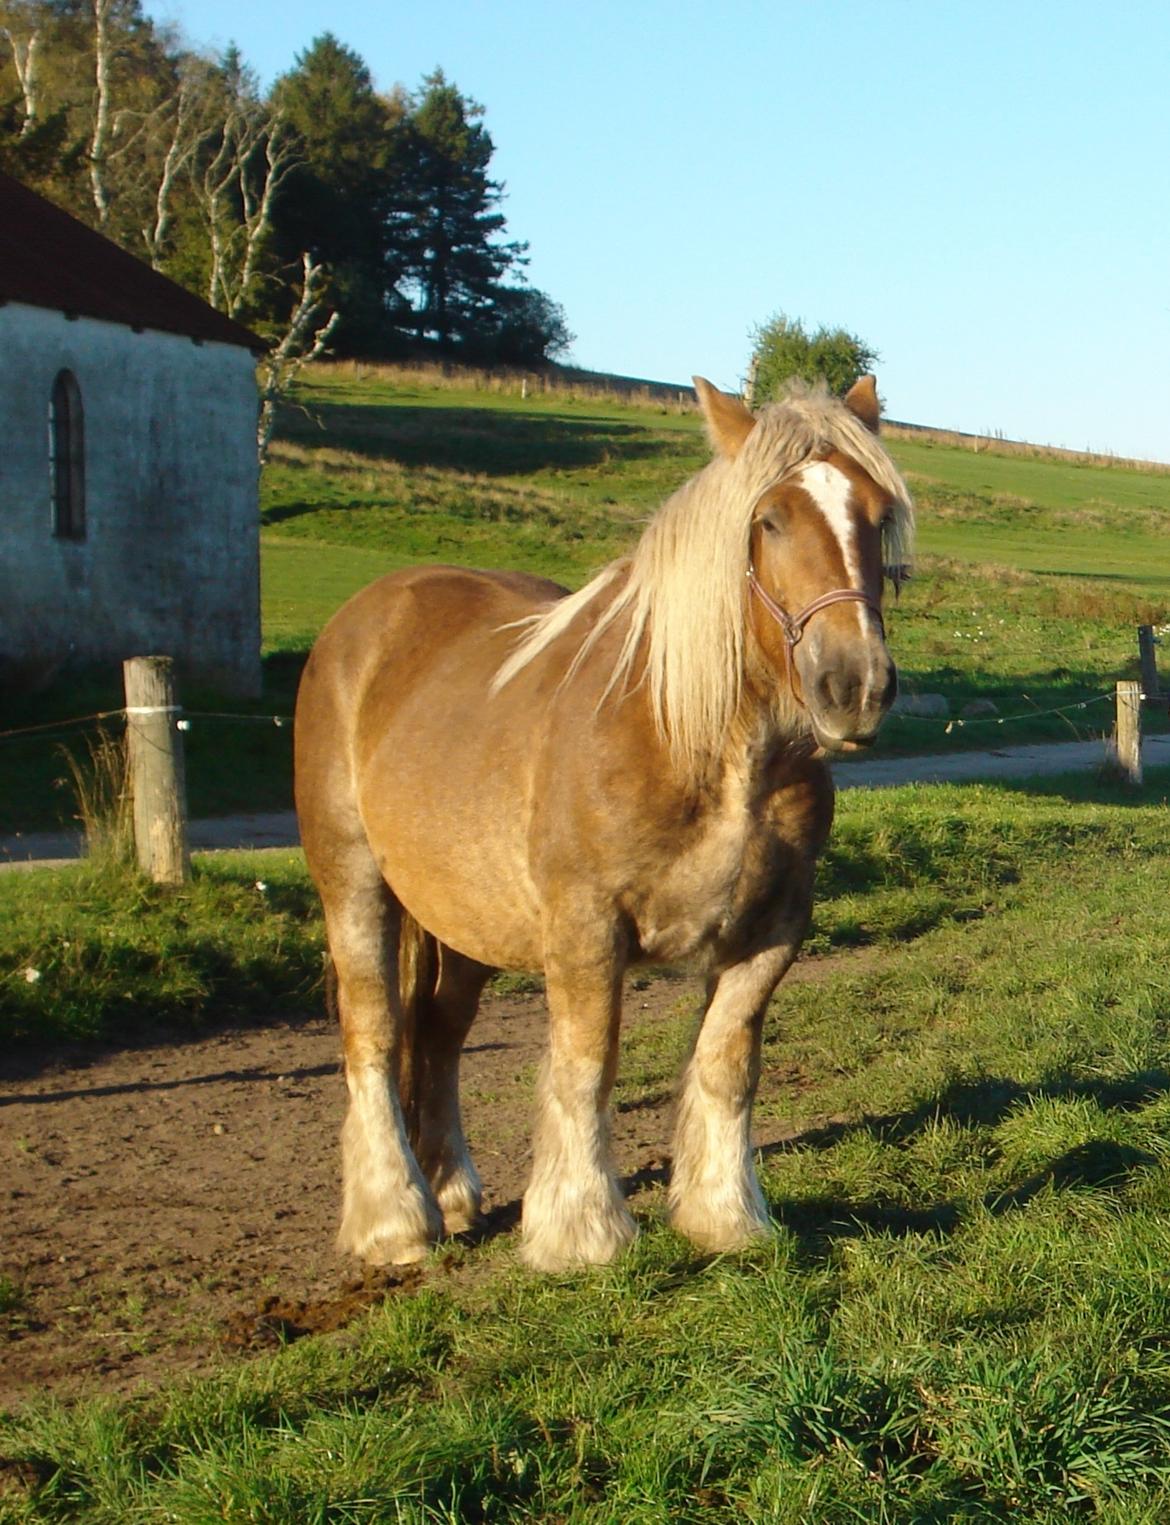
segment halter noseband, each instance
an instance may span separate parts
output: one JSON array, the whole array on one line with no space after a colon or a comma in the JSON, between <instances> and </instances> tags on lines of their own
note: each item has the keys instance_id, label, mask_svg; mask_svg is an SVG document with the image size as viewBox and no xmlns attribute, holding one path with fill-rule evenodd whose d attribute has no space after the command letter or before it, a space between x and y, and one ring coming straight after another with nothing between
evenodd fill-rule
<instances>
[{"instance_id":1,"label":"halter noseband","mask_svg":"<svg viewBox=\"0 0 1170 1525\"><path fill-rule=\"evenodd\" d=\"M767 593L759 581L753 564L749 558L746 576L751 589L780 627L785 643L785 660L786 674L793 697L802 708L806 708L804 700L797 687L794 657L794 650L803 637L805 627L814 615L826 608L841 602L854 601L864 604L876 617L884 638L884 625L880 604L858 589L844 588L831 591L814 600L796 615L791 615Z\"/></svg>"}]
</instances>

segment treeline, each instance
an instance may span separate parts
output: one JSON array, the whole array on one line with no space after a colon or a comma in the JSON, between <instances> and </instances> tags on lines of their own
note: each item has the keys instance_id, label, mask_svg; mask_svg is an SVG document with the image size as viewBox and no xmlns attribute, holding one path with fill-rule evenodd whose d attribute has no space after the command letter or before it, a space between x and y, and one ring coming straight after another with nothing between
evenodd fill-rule
<instances>
[{"instance_id":1,"label":"treeline","mask_svg":"<svg viewBox=\"0 0 1170 1525\"><path fill-rule=\"evenodd\" d=\"M219 308L270 337L286 365L327 347L340 354L392 357L431 349L479 363L540 364L572 343L561 307L523 280L527 245L509 238L502 209L503 187L490 173L494 147L480 108L437 70L413 90L377 91L362 57L327 33L315 39L266 95L236 49L216 58L194 50L144 16L138 0L0 0L0 167L36 188Z\"/></svg>"}]
</instances>

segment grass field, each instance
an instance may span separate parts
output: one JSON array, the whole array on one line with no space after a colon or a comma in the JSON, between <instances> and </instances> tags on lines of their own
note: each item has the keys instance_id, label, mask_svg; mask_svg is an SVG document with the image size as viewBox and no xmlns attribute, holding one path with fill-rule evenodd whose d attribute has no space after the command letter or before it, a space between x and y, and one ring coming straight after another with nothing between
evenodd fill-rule
<instances>
[{"instance_id":1,"label":"grass field","mask_svg":"<svg viewBox=\"0 0 1170 1525\"><path fill-rule=\"evenodd\" d=\"M224 705L215 695L184 694L191 710L289 713L300 666L321 625L347 597L386 570L422 560L524 568L576 586L629 545L662 499L708 459L698 415L674 402L633 401L589 389L533 394L425 372L326 364L315 368L284 415L262 485L262 589L267 692L258 706ZM1135 625L1170 626L1170 473L976 450L913 435L890 443L919 499L919 574L889 611L890 642L906 688L946 694L954 714L970 699L992 699L999 716L950 730L935 720L894 719L878 743L883 750L923 751L1099 734L1112 724L1106 696L1119 678L1137 676ZM197 721L188 738L191 809L198 814L286 806L290 797L289 733L244 722ZM70 813L69 795L53 783L67 772L54 749L61 737L0 742L0 832L50 825ZM119 675L115 671L7 708L9 727L118 707Z\"/></svg>"},{"instance_id":2,"label":"grass field","mask_svg":"<svg viewBox=\"0 0 1170 1525\"><path fill-rule=\"evenodd\" d=\"M265 479L265 629L273 649L301 648L324 614L378 571L425 559L523 567L577 585L633 541L644 518L708 457L698 416L667 405L635 407L612 398L485 392L424 378L335 367L316 372ZM972 698L992 699L1007 723L993 732L997 742L1068 738L1109 729L1108 707L1074 708L1110 692L1118 677L1136 676L1136 624L1170 625L1170 476L1163 472L967 450L915 437L890 443L919 500L920 575L890 610L891 644L907 687L946 694L955 713ZM987 741L985 725L946 730L936 722L903 720L888 724L880 746L919 751Z\"/></svg>"},{"instance_id":3,"label":"grass field","mask_svg":"<svg viewBox=\"0 0 1170 1525\"><path fill-rule=\"evenodd\" d=\"M442 1251L455 1273L421 1295L393 1298L344 1331L136 1399L32 1409L0 1419L4 1476L36 1480L0 1493L0 1519L16 1521L681 1521L900 1522L1078 1519L1152 1525L1170 1515L1170 1172L1170 991L1165 972L1169 769L1156 772L1142 800L1084 777L1033 788L919 788L843 796L812 938L818 974L779 992L768 1023L765 1062L791 1073L792 1142L760 1162L778 1239L747 1254L701 1258L650 1212L636 1248L612 1268L545 1279L518 1270L512 1237ZM138 1037L162 968L194 967L201 1021L231 1016L230 978L207 984L207 945L261 983L282 939L307 977L316 931L297 854L207 865L188 895L170 901L131 886L84 892L84 872L1 880L0 986L26 1026L50 1021L63 981L96 1024L136 987ZM671 1083L686 1043L685 1023L661 1041L641 1041L625 1053L620 1095L630 1105Z\"/></svg>"}]
</instances>

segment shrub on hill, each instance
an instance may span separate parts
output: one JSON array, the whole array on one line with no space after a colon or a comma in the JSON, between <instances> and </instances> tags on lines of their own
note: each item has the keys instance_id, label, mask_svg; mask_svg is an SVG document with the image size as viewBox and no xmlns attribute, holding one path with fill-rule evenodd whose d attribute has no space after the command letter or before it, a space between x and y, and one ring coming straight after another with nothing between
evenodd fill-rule
<instances>
[{"instance_id":1,"label":"shrub on hill","mask_svg":"<svg viewBox=\"0 0 1170 1525\"><path fill-rule=\"evenodd\" d=\"M871 371L880 356L866 341L842 328L829 329L823 325L809 333L800 319L792 318L781 312L753 332L752 373L753 377L752 400L756 404L774 399L791 379L800 378L810 383L823 379L835 395L844 395L861 376Z\"/></svg>"}]
</instances>

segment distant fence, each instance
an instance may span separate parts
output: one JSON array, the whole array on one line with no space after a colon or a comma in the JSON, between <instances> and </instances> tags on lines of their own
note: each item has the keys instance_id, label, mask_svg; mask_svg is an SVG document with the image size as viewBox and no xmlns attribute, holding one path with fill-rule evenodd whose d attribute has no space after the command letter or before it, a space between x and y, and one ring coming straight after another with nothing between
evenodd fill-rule
<instances>
[{"instance_id":1,"label":"distant fence","mask_svg":"<svg viewBox=\"0 0 1170 1525\"><path fill-rule=\"evenodd\" d=\"M123 663L125 708L0 732L0 742L36 734L51 735L84 725L119 719L125 722L136 859L142 871L158 884L180 885L191 876L183 739L192 721L222 721L291 726L291 716L218 712L185 712L179 700L172 659L163 655L132 658ZM1046 711L1033 710L1012 716L984 715L964 719L928 714L903 716L940 726L944 735L966 726L1003 726L1048 715L1065 715L1113 700L1115 717L1110 753L1121 779L1135 786L1142 784L1142 708L1162 704L1168 698L1159 676L1156 654L1159 639L1150 625L1137 628L1142 680L1120 680L1113 690Z\"/></svg>"}]
</instances>

